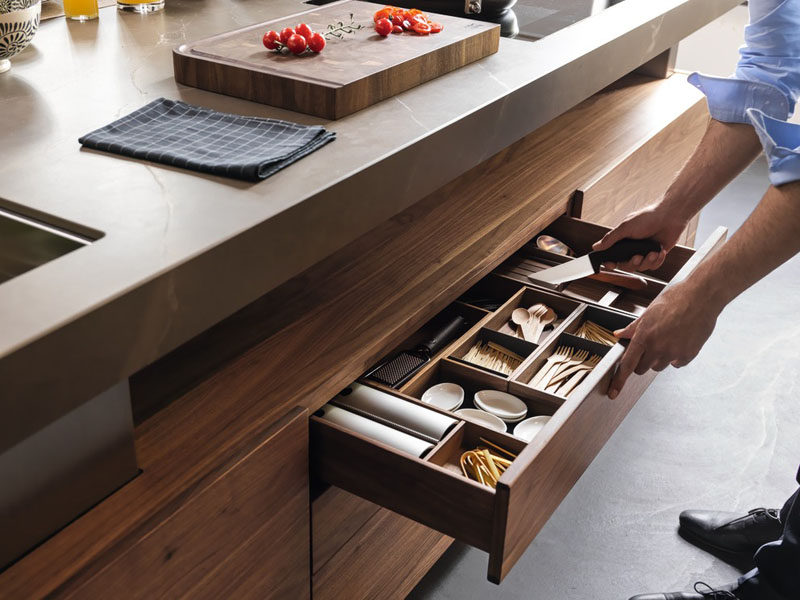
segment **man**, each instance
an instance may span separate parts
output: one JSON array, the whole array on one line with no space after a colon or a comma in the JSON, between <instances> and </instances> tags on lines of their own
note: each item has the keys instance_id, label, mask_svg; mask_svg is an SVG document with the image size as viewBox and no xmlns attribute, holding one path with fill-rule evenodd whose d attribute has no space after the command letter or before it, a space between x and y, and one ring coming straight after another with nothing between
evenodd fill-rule
<instances>
[{"instance_id":1,"label":"man","mask_svg":"<svg viewBox=\"0 0 800 600\"><path fill-rule=\"evenodd\" d=\"M693 74L688 80L706 94L712 119L700 144L659 203L633 214L596 244L594 249L604 249L623 238L654 238L663 249L616 266L641 270L658 268L690 219L764 149L769 162L771 186L744 224L720 250L699 266L690 277L666 289L640 318L616 335L628 341L627 348L609 388L609 397L615 398L631 374L687 365L698 353L711 334L721 310L739 294L800 251L800 126L785 122L793 113L800 90L800 0L750 0L750 20L735 77L724 79ZM715 590L699 582L694 592L639 595L630 600L699 600L703 599L774 600L800 600L800 501L797 492L780 511L760 509L743 516L691 510L681 514L681 527L702 542L725 550L754 552L755 568L735 583Z\"/></svg>"}]
</instances>

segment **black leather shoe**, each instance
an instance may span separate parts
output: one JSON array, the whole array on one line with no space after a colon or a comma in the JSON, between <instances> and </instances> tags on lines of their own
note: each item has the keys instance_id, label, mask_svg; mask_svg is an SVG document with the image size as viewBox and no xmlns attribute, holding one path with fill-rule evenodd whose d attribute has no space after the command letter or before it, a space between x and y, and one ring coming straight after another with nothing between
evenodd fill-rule
<instances>
[{"instance_id":1,"label":"black leather shoe","mask_svg":"<svg viewBox=\"0 0 800 600\"><path fill-rule=\"evenodd\" d=\"M739 597L730 590L732 586L727 586L727 588L713 589L703 582L699 582L694 585L695 592L679 592L663 593L643 594L632 597L628 600L739 600Z\"/></svg>"},{"instance_id":2,"label":"black leather shoe","mask_svg":"<svg viewBox=\"0 0 800 600\"><path fill-rule=\"evenodd\" d=\"M681 532L692 541L696 541L716 549L733 553L753 553L764 544L777 540L781 537L783 528L779 518L779 510L759 508L751 511L745 515L727 512L696 510L688 510L681 513L679 519Z\"/></svg>"}]
</instances>

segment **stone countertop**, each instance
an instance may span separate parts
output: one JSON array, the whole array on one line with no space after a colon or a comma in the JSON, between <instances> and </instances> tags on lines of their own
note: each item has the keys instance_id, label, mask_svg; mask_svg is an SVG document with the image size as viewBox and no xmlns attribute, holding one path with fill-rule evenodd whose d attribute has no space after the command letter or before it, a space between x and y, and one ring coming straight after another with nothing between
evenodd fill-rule
<instances>
[{"instance_id":1,"label":"stone countertop","mask_svg":"<svg viewBox=\"0 0 800 600\"><path fill-rule=\"evenodd\" d=\"M335 122L177 85L172 76L172 49L181 43L308 9L298 0L168 0L165 11L144 16L101 8L99 21L80 23L57 19L43 22L31 46L12 60L12 70L0 76L0 129L3 133L0 166L0 206L99 239L93 243L0 285L0 452L259 297L653 57L737 4L737 0L629 0L534 43L502 38L499 53ZM215 177L79 148L78 137L162 96L229 112L322 124L337 133L337 140L267 180L256 184Z\"/></svg>"}]
</instances>

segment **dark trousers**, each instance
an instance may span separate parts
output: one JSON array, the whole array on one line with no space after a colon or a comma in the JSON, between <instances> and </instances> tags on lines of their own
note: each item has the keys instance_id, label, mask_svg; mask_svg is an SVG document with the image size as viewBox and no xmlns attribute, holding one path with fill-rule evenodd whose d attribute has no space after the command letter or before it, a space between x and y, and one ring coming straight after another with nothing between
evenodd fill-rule
<instances>
[{"instance_id":1,"label":"dark trousers","mask_svg":"<svg viewBox=\"0 0 800 600\"><path fill-rule=\"evenodd\" d=\"M789 600L800 599L800 489L785 503L781 511L780 518L784 528L782 537L778 540L762 546L756 553L754 558L758 573L757 578L766 583L779 594ZM800 484L800 470L796 479Z\"/></svg>"}]
</instances>

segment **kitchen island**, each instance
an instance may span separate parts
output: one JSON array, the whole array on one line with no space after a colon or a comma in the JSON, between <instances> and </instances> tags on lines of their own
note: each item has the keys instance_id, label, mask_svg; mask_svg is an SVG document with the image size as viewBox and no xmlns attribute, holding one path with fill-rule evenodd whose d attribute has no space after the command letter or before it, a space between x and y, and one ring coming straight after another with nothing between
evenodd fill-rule
<instances>
[{"instance_id":1,"label":"kitchen island","mask_svg":"<svg viewBox=\"0 0 800 600\"><path fill-rule=\"evenodd\" d=\"M501 40L499 53L332 123L174 84L171 49L187 41L304 10L302 2L170 2L165 11L141 18L103 8L99 22L82 24L48 20L0 83L5 155L0 182L1 208L74 232L92 243L0 285L0 454L129 378L139 475L0 574L0 594L34 598L51 593L89 597L114 589L122 596L202 594L302 597L301 590L319 597L402 596L449 544L450 538L369 502L316 481L309 504L308 416L563 213L611 224L634 203L657 195L699 138L706 116L701 97L678 76L663 80L637 74L612 85L736 3L729 1L629 0L539 41ZM248 184L79 149L76 138L162 95L229 112L324 124L338 140L260 184ZM415 549L416 559L398 567L400 547ZM514 560L503 553L494 578L501 579ZM391 507L428 525L438 525L411 509ZM550 514L543 510L531 532Z\"/></svg>"}]
</instances>

